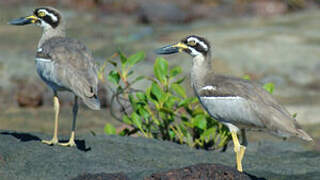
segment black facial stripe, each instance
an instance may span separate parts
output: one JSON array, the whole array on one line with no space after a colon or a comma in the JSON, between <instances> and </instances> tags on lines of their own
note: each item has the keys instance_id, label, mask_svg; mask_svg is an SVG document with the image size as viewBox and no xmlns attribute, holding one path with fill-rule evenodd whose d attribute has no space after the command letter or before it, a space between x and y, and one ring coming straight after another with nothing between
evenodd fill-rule
<instances>
[{"instance_id":1,"label":"black facial stripe","mask_svg":"<svg viewBox=\"0 0 320 180\"><path fill-rule=\"evenodd\" d=\"M198 50L197 51L202 53L206 55L207 53L207 51L204 47L197 43L195 47L194 45L194 49Z\"/></svg>"},{"instance_id":2,"label":"black facial stripe","mask_svg":"<svg viewBox=\"0 0 320 180\"><path fill-rule=\"evenodd\" d=\"M61 18L60 15L50 9L46 8L39 8L34 11L34 15L35 15L50 25L51 25L52 28L56 28L59 25L60 19ZM56 18L57 16L57 21L55 21L50 17L52 16L46 15L44 17L40 17L39 15L39 11L41 10L45 10L49 13L55 16Z\"/></svg>"},{"instance_id":3,"label":"black facial stripe","mask_svg":"<svg viewBox=\"0 0 320 180\"><path fill-rule=\"evenodd\" d=\"M58 21L53 21L51 17L47 15L41 18L44 20L44 21L52 26L52 28L56 28L57 27L59 23L59 18Z\"/></svg>"},{"instance_id":4,"label":"black facial stripe","mask_svg":"<svg viewBox=\"0 0 320 180\"><path fill-rule=\"evenodd\" d=\"M210 50L210 46L209 42L205 39L201 37L194 35L190 35L192 36L189 36L183 39L181 42L192 48L201 53L204 55L207 55ZM194 38L200 41L201 42L203 42L206 46L207 44L207 50L205 47L201 46L201 44L200 43L196 43L194 46L188 45L188 41L190 38ZM186 50L184 51L190 54L191 52L190 50Z\"/></svg>"}]
</instances>

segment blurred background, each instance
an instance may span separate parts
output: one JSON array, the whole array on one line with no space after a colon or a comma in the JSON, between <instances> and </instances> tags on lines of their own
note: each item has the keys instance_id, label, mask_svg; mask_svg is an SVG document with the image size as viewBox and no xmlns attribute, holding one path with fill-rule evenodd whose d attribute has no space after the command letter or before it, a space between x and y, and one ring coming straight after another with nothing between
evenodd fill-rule
<instances>
[{"instance_id":1,"label":"blurred background","mask_svg":"<svg viewBox=\"0 0 320 180\"><path fill-rule=\"evenodd\" d=\"M7 129L28 132L40 132L51 134L53 126L52 92L38 77L34 64L34 58L38 41L41 35L41 28L32 26L18 27L6 24L10 19L31 14L33 9L40 6L52 6L62 11L67 21L67 36L78 39L87 45L92 51L97 62L101 64L119 49L128 55L141 50L146 53L146 59L135 67L137 72L147 75L152 73L155 56L153 49L178 41L187 35L194 34L205 37L211 42L214 61L213 67L217 72L240 77L247 75L253 80L263 83L271 82L275 84L274 96L292 113L297 113L297 119L314 137L320 137L320 21L320 0L165 0L55 0L0 0L0 129ZM102 134L105 123L111 123L120 129L122 124L111 117L109 111L110 85L105 82L100 84L99 95L104 108L100 111L92 111L83 106L78 114L77 133L87 133L91 131ZM62 105L60 119L59 134L68 134L71 128L72 108L73 96L69 93L60 93ZM188 79L192 59L186 55L174 55L166 57L169 61L170 66L179 65L183 67L183 72ZM188 89L189 95L194 95L187 79L184 86ZM137 88L146 87L140 83ZM109 71L112 66L106 66Z\"/></svg>"}]
</instances>

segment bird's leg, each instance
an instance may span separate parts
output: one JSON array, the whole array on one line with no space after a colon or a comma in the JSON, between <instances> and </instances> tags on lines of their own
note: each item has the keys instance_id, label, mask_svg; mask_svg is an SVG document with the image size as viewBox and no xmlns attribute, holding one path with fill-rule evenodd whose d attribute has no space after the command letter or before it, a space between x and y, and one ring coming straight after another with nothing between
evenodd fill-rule
<instances>
[{"instance_id":1,"label":"bird's leg","mask_svg":"<svg viewBox=\"0 0 320 180\"><path fill-rule=\"evenodd\" d=\"M242 142L240 146L240 154L239 152L240 156L240 160L241 162L243 158L245 153L246 147L248 143L247 140L246 133L245 129L241 129Z\"/></svg>"},{"instance_id":2,"label":"bird's leg","mask_svg":"<svg viewBox=\"0 0 320 180\"><path fill-rule=\"evenodd\" d=\"M234 151L236 154L236 156L237 170L240 172L244 171L242 169L241 159L242 161L240 154L241 146L238 139L237 134L237 132L233 131L231 133L234 145Z\"/></svg>"},{"instance_id":3,"label":"bird's leg","mask_svg":"<svg viewBox=\"0 0 320 180\"><path fill-rule=\"evenodd\" d=\"M66 146L71 146L69 147L76 146L75 139L75 131L76 121L78 110L78 98L79 97L75 96L73 108L73 115L72 130L69 141L66 143L59 143L59 145Z\"/></svg>"},{"instance_id":4,"label":"bird's leg","mask_svg":"<svg viewBox=\"0 0 320 180\"><path fill-rule=\"evenodd\" d=\"M56 92L54 92L54 96L53 99L55 115L54 131L53 138L50 140L43 140L40 142L50 145L57 144L58 142L58 136L57 138L58 130L58 124L59 108L59 100Z\"/></svg>"}]
</instances>

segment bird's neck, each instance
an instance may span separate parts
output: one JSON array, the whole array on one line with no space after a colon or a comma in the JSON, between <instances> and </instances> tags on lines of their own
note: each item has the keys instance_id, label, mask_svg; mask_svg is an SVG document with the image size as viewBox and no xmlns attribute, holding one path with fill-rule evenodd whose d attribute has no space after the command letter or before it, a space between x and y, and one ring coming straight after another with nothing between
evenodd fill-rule
<instances>
[{"instance_id":1,"label":"bird's neck","mask_svg":"<svg viewBox=\"0 0 320 180\"><path fill-rule=\"evenodd\" d=\"M211 60L211 56L209 54L208 56L198 55L193 58L193 61L191 73L191 84L194 88L198 89L204 85L206 76L208 76L209 73L212 72Z\"/></svg>"},{"instance_id":2,"label":"bird's neck","mask_svg":"<svg viewBox=\"0 0 320 180\"><path fill-rule=\"evenodd\" d=\"M54 37L65 37L65 28L63 27L59 27L58 25L58 27L54 29L55 28L43 28L43 32L42 35L38 44L38 48L40 48L45 41Z\"/></svg>"}]
</instances>

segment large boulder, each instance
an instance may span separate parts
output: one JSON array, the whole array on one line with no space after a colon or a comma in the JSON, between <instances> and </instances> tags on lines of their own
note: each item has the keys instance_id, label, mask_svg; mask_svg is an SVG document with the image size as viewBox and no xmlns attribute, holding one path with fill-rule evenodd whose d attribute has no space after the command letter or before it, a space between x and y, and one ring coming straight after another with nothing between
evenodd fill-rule
<instances>
[{"instance_id":1,"label":"large boulder","mask_svg":"<svg viewBox=\"0 0 320 180\"><path fill-rule=\"evenodd\" d=\"M81 135L77 136L77 148L69 148L58 146L50 146L40 143L40 139L47 139L52 137L37 133L24 133L9 131L0 131L0 174L1 180L9 180L22 179L26 180L43 179L49 180L62 179L110 179L111 177L115 179L128 179L132 180L151 179L179 179L183 177L210 179L216 175L221 175L227 179L239 179L235 177L256 179L261 177L268 179L319 179L320 175L319 163L320 161L320 152L308 150L296 143L282 141L276 142L269 142L253 143L247 148L247 152L243 161L244 170L246 174L237 172L234 167L235 164L233 148L230 148L225 152L199 150L169 142L152 139L101 135Z\"/></svg>"}]
</instances>

